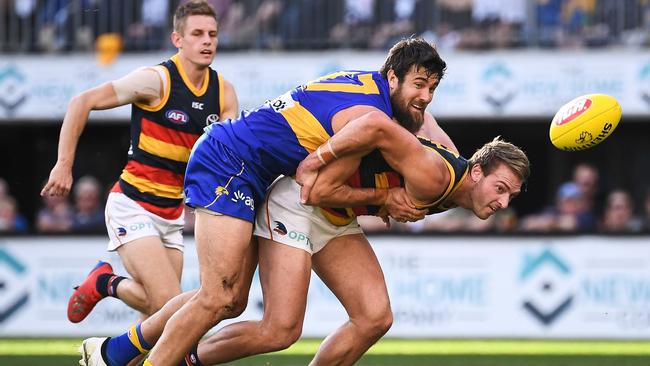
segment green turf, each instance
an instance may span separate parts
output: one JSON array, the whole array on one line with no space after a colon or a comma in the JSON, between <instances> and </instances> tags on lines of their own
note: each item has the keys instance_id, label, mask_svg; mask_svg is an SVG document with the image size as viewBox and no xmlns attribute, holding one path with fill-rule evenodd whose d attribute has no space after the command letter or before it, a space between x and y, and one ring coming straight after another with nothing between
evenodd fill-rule
<instances>
[{"instance_id":1,"label":"green turf","mask_svg":"<svg viewBox=\"0 0 650 366\"><path fill-rule=\"evenodd\" d=\"M647 356L515 356L500 355L478 356L474 355L464 356L460 355L450 356L435 355L431 356L422 355L416 356L387 356L367 355L356 365L363 366L649 366L650 360ZM79 357L65 356L0 356L0 365L7 366L77 366ZM253 357L243 360L226 364L233 366L303 366L308 364L311 358L307 356L285 355L267 355Z\"/></svg>"},{"instance_id":2,"label":"green turf","mask_svg":"<svg viewBox=\"0 0 650 366\"><path fill-rule=\"evenodd\" d=\"M417 366L645 366L650 365L650 342L562 341L438 340L412 340L384 339L371 349L357 365L400 366L410 365ZM0 365L15 366L65 366L77 365L78 358L76 350L81 341L77 339L0 339ZM272 354L257 356L231 363L230 365L272 366L277 365L288 366L307 365L321 340L302 340L288 350Z\"/></svg>"}]
</instances>

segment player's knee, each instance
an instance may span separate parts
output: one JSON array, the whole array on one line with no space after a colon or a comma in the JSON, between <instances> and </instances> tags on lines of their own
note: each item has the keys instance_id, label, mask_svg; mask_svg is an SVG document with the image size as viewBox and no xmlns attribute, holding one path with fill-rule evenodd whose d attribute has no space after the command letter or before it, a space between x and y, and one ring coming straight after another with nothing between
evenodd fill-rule
<instances>
[{"instance_id":1,"label":"player's knee","mask_svg":"<svg viewBox=\"0 0 650 366\"><path fill-rule=\"evenodd\" d=\"M215 323L224 319L233 318L243 313L246 307L246 303L242 300L246 296L242 296L231 288L230 289L212 290L207 290L202 287L198 293L196 299L203 310L211 315Z\"/></svg>"},{"instance_id":2,"label":"player's knee","mask_svg":"<svg viewBox=\"0 0 650 366\"><path fill-rule=\"evenodd\" d=\"M160 292L148 297L147 307L148 315L152 315L158 311L170 300L180 293L180 290L176 291L171 290L169 291Z\"/></svg>"},{"instance_id":3,"label":"player's knee","mask_svg":"<svg viewBox=\"0 0 650 366\"><path fill-rule=\"evenodd\" d=\"M248 302L248 291L238 291L236 295L237 299L231 304L231 312L230 314L232 318L240 316L245 310L247 306Z\"/></svg>"},{"instance_id":4,"label":"player's knee","mask_svg":"<svg viewBox=\"0 0 650 366\"><path fill-rule=\"evenodd\" d=\"M391 327L393 323L393 316L392 312L389 307L384 307L386 308L377 309L377 311L367 313L365 317L359 322L361 324L363 332L367 334L370 337L375 338L379 338L385 334Z\"/></svg>"},{"instance_id":5,"label":"player's knee","mask_svg":"<svg viewBox=\"0 0 650 366\"><path fill-rule=\"evenodd\" d=\"M267 352L280 351L288 348L292 345L299 339L302 332L302 328L301 324L295 323L280 324L276 323L277 324L269 324L262 327L262 331L261 333L264 338L264 342L268 348Z\"/></svg>"}]
</instances>

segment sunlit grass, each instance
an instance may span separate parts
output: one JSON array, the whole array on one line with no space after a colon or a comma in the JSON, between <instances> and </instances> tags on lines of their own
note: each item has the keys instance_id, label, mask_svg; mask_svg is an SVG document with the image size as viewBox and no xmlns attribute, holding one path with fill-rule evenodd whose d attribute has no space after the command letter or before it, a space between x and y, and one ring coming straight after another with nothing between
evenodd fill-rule
<instances>
[{"instance_id":1,"label":"sunlit grass","mask_svg":"<svg viewBox=\"0 0 650 366\"><path fill-rule=\"evenodd\" d=\"M368 354L375 355L620 355L627 355L650 356L650 341L567 341L511 340L430 340L384 339L369 350ZM76 355L81 339L0 339L0 356L15 355ZM321 340L317 339L308 339L300 341L288 349L278 353L296 355L313 355L316 351Z\"/></svg>"}]
</instances>

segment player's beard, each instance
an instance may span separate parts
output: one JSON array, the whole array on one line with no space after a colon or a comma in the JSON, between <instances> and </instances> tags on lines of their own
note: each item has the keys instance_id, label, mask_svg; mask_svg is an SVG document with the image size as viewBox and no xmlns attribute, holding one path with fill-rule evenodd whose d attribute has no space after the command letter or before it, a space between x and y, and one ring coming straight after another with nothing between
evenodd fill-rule
<instances>
[{"instance_id":1,"label":"player's beard","mask_svg":"<svg viewBox=\"0 0 650 366\"><path fill-rule=\"evenodd\" d=\"M394 92L390 99L393 113L393 117L399 124L412 133L417 133L423 125L424 119L423 113L413 113L409 111L409 104L402 95L401 83Z\"/></svg>"}]
</instances>

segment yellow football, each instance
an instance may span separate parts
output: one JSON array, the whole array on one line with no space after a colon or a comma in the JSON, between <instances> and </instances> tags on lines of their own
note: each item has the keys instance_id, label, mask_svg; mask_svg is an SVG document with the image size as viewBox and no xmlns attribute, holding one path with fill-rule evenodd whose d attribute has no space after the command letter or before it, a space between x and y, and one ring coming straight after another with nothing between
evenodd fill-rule
<instances>
[{"instance_id":1,"label":"yellow football","mask_svg":"<svg viewBox=\"0 0 650 366\"><path fill-rule=\"evenodd\" d=\"M604 140L612 133L619 123L622 112L620 105L614 97L603 94L588 94L576 98L562 106L554 116L549 131L550 140L555 147L567 151L574 151L583 150L595 146Z\"/></svg>"}]
</instances>

